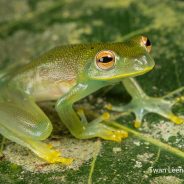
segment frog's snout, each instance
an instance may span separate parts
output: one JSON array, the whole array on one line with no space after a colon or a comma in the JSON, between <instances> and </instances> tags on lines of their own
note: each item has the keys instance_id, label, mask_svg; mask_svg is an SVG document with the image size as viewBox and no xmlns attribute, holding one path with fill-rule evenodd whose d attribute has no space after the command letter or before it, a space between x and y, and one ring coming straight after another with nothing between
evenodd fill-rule
<instances>
[{"instance_id":1,"label":"frog's snout","mask_svg":"<svg viewBox=\"0 0 184 184\"><path fill-rule=\"evenodd\" d=\"M153 69L153 68L155 65L155 63L153 59L149 56L142 56L142 57L134 59L133 64L133 66L134 70L139 72L140 71L148 71L152 69Z\"/></svg>"}]
</instances>

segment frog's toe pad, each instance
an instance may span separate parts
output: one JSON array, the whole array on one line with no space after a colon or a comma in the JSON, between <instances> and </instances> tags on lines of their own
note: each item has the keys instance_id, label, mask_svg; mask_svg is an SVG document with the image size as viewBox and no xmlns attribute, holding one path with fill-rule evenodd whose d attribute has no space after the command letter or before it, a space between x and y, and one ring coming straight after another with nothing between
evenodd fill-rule
<instances>
[{"instance_id":1,"label":"frog's toe pad","mask_svg":"<svg viewBox=\"0 0 184 184\"><path fill-rule=\"evenodd\" d=\"M180 96L180 97L175 98L175 102L178 103L183 103L184 101L184 96Z\"/></svg>"},{"instance_id":2,"label":"frog's toe pad","mask_svg":"<svg viewBox=\"0 0 184 184\"><path fill-rule=\"evenodd\" d=\"M136 128L140 128L142 123L141 121L135 120L134 123L134 127Z\"/></svg>"}]
</instances>

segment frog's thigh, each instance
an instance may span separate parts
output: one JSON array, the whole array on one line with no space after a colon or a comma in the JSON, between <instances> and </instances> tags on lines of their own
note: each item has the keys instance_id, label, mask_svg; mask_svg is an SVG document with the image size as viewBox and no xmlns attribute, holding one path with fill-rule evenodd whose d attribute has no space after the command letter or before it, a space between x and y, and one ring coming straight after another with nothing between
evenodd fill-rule
<instances>
[{"instance_id":1,"label":"frog's thigh","mask_svg":"<svg viewBox=\"0 0 184 184\"><path fill-rule=\"evenodd\" d=\"M48 162L53 163L57 162L61 162L65 164L70 164L73 160L69 158L65 158L61 157L61 153L53 149L51 149L51 146L46 144L41 141L42 140L46 139L50 134L52 130L52 125L50 121L37 105L30 101L30 105L28 109L26 107L25 111L22 106L21 108L18 104L4 103L0 103L0 133L7 138L11 140L28 148L34 152L37 155ZM23 107L25 108L28 104L27 104ZM27 100L26 103L29 103Z\"/></svg>"},{"instance_id":2,"label":"frog's thigh","mask_svg":"<svg viewBox=\"0 0 184 184\"><path fill-rule=\"evenodd\" d=\"M0 115L1 119L0 120L1 130L0 130L2 134L6 137L12 136L13 135L18 137L36 140L43 140L47 138L50 134L52 130L52 125L50 121L44 113L40 110L39 111L39 107L33 106L30 102L30 105L32 105L32 113L22 107L19 106L15 104L7 103L8 102L4 103L0 103ZM7 131L2 131L2 127L5 130Z\"/></svg>"}]
</instances>

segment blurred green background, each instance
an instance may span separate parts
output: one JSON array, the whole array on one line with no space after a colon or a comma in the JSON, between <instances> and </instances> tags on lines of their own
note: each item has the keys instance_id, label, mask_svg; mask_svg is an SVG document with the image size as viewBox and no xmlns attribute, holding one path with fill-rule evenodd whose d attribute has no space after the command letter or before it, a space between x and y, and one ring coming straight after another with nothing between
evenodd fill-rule
<instances>
[{"instance_id":1,"label":"blurred green background","mask_svg":"<svg viewBox=\"0 0 184 184\"><path fill-rule=\"evenodd\" d=\"M136 35L143 34L148 36L152 42L153 46L152 53L156 63L154 70L143 76L138 77L138 80L146 92L152 96L161 96L184 85L184 61L183 57L184 43L184 33L183 29L184 25L184 1L156 0L150 1L142 0L138 1L134 0L98 0L98 1L86 0L0 0L0 67L1 73L10 69L24 64L28 62L33 58L53 47L64 44L98 42L111 42L122 41L126 38ZM0 163L0 183L20 183L24 184L35 183L93 183L132 184L136 183L167 184L177 184L184 183L184 173L172 173L168 172L162 173L154 173L150 168L182 168L184 164L184 155L178 156L160 148L158 143L162 142L173 147L184 151L184 125L175 126L167 120L155 114L146 115L142 128L135 130L132 123L133 117L120 118L118 121L137 132L141 132L152 137L158 141L154 144L130 134L128 138L120 143L109 142L98 139L82 141L74 139L66 133L63 140L63 145L68 149L72 146L71 152L75 152L79 155L83 153L81 147L85 148L83 151L87 153L76 162L76 167L50 166L46 164L38 164L39 159L35 160L35 156L25 149L9 141L5 141L5 146ZM130 98L121 85L117 85L116 87L105 93L96 94L98 101L105 100L114 103L121 102L127 102ZM174 111L179 115L184 115L184 109L182 105L178 104L174 107ZM58 132L56 131L55 137L49 141L53 142L57 140ZM58 118L50 114L57 124ZM55 145L60 146L60 143L54 143Z\"/></svg>"}]
</instances>

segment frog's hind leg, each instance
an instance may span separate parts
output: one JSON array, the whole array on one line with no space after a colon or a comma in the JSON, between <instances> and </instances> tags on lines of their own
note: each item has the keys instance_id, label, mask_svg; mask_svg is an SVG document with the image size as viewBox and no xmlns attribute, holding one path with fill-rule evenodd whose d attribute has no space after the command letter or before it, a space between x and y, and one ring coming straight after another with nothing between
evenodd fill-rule
<instances>
[{"instance_id":1,"label":"frog's hind leg","mask_svg":"<svg viewBox=\"0 0 184 184\"><path fill-rule=\"evenodd\" d=\"M136 127L140 127L143 117L148 113L152 113L150 112L156 113L168 119L177 124L180 124L184 122L184 118L176 116L172 111L172 106L177 102L183 98L184 97L177 97L177 96L184 88L182 90L182 88L171 93L163 97L151 97L145 94L145 93L138 84L135 79L131 78L123 79L123 83L125 87L128 92L132 97L132 99L130 103L122 107L111 107L112 110L117 111L132 112L134 113L136 117L134 126Z\"/></svg>"},{"instance_id":2,"label":"frog's hind leg","mask_svg":"<svg viewBox=\"0 0 184 184\"><path fill-rule=\"evenodd\" d=\"M73 160L69 158L65 158L61 157L60 153L57 151L51 148L51 146L41 141L47 138L50 134L52 130L52 126L50 121L47 117L35 103L29 99L22 99L22 102L18 103L17 99L12 102L14 103L5 102L1 102L0 105L0 132L4 137L30 149L31 150L37 155L46 161L50 163L60 162L64 164L70 164ZM21 103L25 104L23 105L25 106L20 106Z\"/></svg>"}]
</instances>

